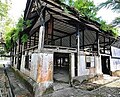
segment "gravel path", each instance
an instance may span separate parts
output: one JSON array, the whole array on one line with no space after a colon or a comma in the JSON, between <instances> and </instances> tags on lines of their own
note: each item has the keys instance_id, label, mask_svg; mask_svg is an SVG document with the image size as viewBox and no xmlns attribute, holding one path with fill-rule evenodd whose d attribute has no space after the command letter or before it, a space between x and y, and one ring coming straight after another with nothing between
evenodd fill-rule
<instances>
[{"instance_id":1,"label":"gravel path","mask_svg":"<svg viewBox=\"0 0 120 97\"><path fill-rule=\"evenodd\" d=\"M6 81L6 77L4 73L4 68L1 64L0 66L0 97L7 97L8 93L8 88L5 86L7 85Z\"/></svg>"}]
</instances>

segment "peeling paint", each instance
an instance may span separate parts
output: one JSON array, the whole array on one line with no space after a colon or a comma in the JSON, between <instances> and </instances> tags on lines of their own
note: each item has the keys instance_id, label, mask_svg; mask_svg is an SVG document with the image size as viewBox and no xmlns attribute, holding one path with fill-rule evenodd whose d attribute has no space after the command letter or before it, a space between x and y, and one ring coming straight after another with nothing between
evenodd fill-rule
<instances>
[{"instance_id":1,"label":"peeling paint","mask_svg":"<svg viewBox=\"0 0 120 97\"><path fill-rule=\"evenodd\" d=\"M53 55L52 54L48 54L42 53L44 54L40 54L38 57L38 61L37 70L37 82L42 83L49 81L52 81L53 79Z\"/></svg>"}]
</instances>

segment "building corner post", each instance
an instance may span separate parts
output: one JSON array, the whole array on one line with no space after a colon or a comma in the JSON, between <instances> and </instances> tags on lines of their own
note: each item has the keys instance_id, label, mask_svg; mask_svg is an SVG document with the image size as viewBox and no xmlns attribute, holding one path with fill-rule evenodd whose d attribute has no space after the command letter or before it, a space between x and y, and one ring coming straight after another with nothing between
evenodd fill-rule
<instances>
[{"instance_id":1,"label":"building corner post","mask_svg":"<svg viewBox=\"0 0 120 97\"><path fill-rule=\"evenodd\" d=\"M80 36L79 27L79 23L77 26L77 66L78 70L77 71L77 75L80 76Z\"/></svg>"}]
</instances>

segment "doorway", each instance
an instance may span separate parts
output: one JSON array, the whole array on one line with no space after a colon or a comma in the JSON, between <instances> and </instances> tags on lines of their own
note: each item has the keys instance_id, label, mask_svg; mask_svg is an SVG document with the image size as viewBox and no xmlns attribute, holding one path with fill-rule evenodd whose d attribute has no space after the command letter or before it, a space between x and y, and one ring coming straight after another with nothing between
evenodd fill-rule
<instances>
[{"instance_id":1,"label":"doorway","mask_svg":"<svg viewBox=\"0 0 120 97\"><path fill-rule=\"evenodd\" d=\"M109 74L110 76L110 57L108 56L101 56L101 58L102 70L103 74Z\"/></svg>"},{"instance_id":2,"label":"doorway","mask_svg":"<svg viewBox=\"0 0 120 97\"><path fill-rule=\"evenodd\" d=\"M54 53L54 76L53 74L54 81L61 82L69 83L69 78L70 80L69 75L69 64L70 62L69 53Z\"/></svg>"},{"instance_id":3,"label":"doorway","mask_svg":"<svg viewBox=\"0 0 120 97\"><path fill-rule=\"evenodd\" d=\"M78 71L77 64L78 61L77 60L77 53L75 53L75 76L78 76L78 72L77 74Z\"/></svg>"}]
</instances>

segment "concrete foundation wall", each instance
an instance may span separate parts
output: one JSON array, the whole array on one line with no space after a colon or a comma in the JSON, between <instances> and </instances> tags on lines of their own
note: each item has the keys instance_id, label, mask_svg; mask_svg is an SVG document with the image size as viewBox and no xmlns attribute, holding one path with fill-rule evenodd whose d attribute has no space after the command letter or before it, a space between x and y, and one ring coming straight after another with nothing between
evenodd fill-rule
<instances>
[{"instance_id":1,"label":"concrete foundation wall","mask_svg":"<svg viewBox=\"0 0 120 97\"><path fill-rule=\"evenodd\" d=\"M30 70L26 69L25 66L25 55L22 55L21 69L21 73L22 72L27 75L29 76L36 81L40 83L42 82L49 81L53 81L53 54L47 53L34 53L32 54L31 55Z\"/></svg>"},{"instance_id":2,"label":"concrete foundation wall","mask_svg":"<svg viewBox=\"0 0 120 97\"><path fill-rule=\"evenodd\" d=\"M38 54L37 53L33 53L31 57L31 68L30 77L33 78L36 82L37 76L37 67L38 63L37 62L38 58Z\"/></svg>"},{"instance_id":3,"label":"concrete foundation wall","mask_svg":"<svg viewBox=\"0 0 120 97\"><path fill-rule=\"evenodd\" d=\"M81 55L80 58L80 66L79 64L80 68L79 75L82 76L86 75L93 76L97 74L102 74L102 72L100 71L102 71L101 67L100 58L97 56L90 56L91 62L91 67L87 68L86 65L86 59L85 55Z\"/></svg>"},{"instance_id":4,"label":"concrete foundation wall","mask_svg":"<svg viewBox=\"0 0 120 97\"><path fill-rule=\"evenodd\" d=\"M101 57L99 56L95 56L95 62L96 74L102 74L102 68L101 61Z\"/></svg>"}]
</instances>

